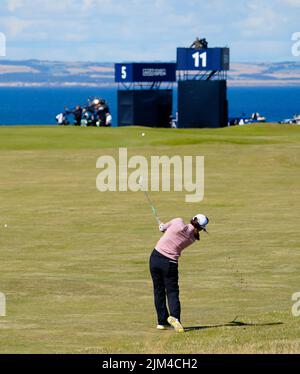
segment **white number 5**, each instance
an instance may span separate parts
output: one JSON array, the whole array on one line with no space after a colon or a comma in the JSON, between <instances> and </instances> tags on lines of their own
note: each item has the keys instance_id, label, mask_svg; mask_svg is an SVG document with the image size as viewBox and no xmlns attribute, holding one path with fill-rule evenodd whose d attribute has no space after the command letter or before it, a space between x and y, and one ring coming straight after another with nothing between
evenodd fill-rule
<instances>
[{"instance_id":1,"label":"white number 5","mask_svg":"<svg viewBox=\"0 0 300 374\"><path fill-rule=\"evenodd\" d=\"M127 77L127 67L126 66L122 66L121 69L121 78L125 80Z\"/></svg>"}]
</instances>

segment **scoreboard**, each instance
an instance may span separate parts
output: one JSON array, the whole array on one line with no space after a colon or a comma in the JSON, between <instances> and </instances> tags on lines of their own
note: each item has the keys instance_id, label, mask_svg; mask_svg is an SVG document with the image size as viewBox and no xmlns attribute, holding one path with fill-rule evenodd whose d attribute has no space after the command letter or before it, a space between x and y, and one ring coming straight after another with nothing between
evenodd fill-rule
<instances>
[{"instance_id":1,"label":"scoreboard","mask_svg":"<svg viewBox=\"0 0 300 374\"><path fill-rule=\"evenodd\" d=\"M128 83L159 82L176 82L176 71L228 71L230 68L230 52L229 48L208 48L204 49L186 48L177 48L177 63L119 63L115 64L115 82L120 83Z\"/></svg>"},{"instance_id":2,"label":"scoreboard","mask_svg":"<svg viewBox=\"0 0 300 374\"><path fill-rule=\"evenodd\" d=\"M177 70L182 71L214 71L226 71L230 69L230 55L229 48L208 48L204 49L182 48L177 48Z\"/></svg>"},{"instance_id":3,"label":"scoreboard","mask_svg":"<svg viewBox=\"0 0 300 374\"><path fill-rule=\"evenodd\" d=\"M177 48L177 61L172 63L167 62L147 62L115 63L115 82L123 84L118 86L118 126L137 125L163 127L169 127L173 104L173 91L169 85L159 84L163 82L167 83L178 82L178 128L185 128L214 127L227 126L228 121L227 78L226 71L230 70L230 48ZM216 76L215 72L222 72Z\"/></svg>"},{"instance_id":4,"label":"scoreboard","mask_svg":"<svg viewBox=\"0 0 300 374\"><path fill-rule=\"evenodd\" d=\"M115 82L121 83L148 82L176 82L176 63L122 63L124 64L116 63L115 66Z\"/></svg>"}]
</instances>

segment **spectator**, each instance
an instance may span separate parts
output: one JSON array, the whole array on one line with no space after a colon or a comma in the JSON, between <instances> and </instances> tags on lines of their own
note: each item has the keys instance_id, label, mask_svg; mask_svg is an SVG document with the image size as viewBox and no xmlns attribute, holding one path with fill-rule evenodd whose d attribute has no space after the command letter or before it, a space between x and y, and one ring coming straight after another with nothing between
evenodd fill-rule
<instances>
[{"instance_id":1,"label":"spectator","mask_svg":"<svg viewBox=\"0 0 300 374\"><path fill-rule=\"evenodd\" d=\"M109 108L105 101L106 100L101 100L100 103L100 105L97 110L97 115L99 123L99 126L107 126L107 117L110 112Z\"/></svg>"},{"instance_id":2,"label":"spectator","mask_svg":"<svg viewBox=\"0 0 300 374\"><path fill-rule=\"evenodd\" d=\"M81 124L83 110L80 105L76 106L75 110L70 110L66 108L66 113L69 114L73 114L74 116L74 125L76 126L80 126Z\"/></svg>"},{"instance_id":3,"label":"spectator","mask_svg":"<svg viewBox=\"0 0 300 374\"><path fill-rule=\"evenodd\" d=\"M201 39L198 36L195 41L194 41L190 47L190 48L201 49L206 49L208 47L208 43L205 38Z\"/></svg>"},{"instance_id":4,"label":"spectator","mask_svg":"<svg viewBox=\"0 0 300 374\"><path fill-rule=\"evenodd\" d=\"M59 126L60 125L68 125L69 123L66 116L66 113L62 112L64 113L61 113L56 116L56 120Z\"/></svg>"}]
</instances>

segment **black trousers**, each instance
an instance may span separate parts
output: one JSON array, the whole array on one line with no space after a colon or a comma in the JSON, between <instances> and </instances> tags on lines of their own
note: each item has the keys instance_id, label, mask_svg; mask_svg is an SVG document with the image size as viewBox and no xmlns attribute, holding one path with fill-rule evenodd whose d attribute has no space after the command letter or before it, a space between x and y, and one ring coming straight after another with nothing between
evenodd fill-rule
<instances>
[{"instance_id":1,"label":"black trousers","mask_svg":"<svg viewBox=\"0 0 300 374\"><path fill-rule=\"evenodd\" d=\"M162 255L158 251L154 250L150 257L150 270L153 282L154 290L154 298L158 319L158 324L162 325L166 325L168 324L167 320L170 315L176 318L180 321L180 317L181 309L179 297L178 272L178 263ZM166 296L168 301L169 311L168 311L166 303Z\"/></svg>"}]
</instances>

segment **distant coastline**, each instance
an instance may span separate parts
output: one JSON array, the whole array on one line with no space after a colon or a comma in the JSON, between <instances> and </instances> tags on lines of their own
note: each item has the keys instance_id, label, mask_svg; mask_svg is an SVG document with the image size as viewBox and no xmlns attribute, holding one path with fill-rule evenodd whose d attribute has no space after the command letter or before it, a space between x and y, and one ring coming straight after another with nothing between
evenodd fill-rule
<instances>
[{"instance_id":1,"label":"distant coastline","mask_svg":"<svg viewBox=\"0 0 300 374\"><path fill-rule=\"evenodd\" d=\"M43 61L35 60L20 61L4 60L0 60L0 87L53 87L57 88L62 87L86 87L103 88L115 87L114 78L114 63L76 62ZM300 86L300 62L279 62L275 63L231 63L231 69L228 74L228 87L255 87L294 86Z\"/></svg>"},{"instance_id":2,"label":"distant coastline","mask_svg":"<svg viewBox=\"0 0 300 374\"><path fill-rule=\"evenodd\" d=\"M13 82L9 83L3 82L0 81L0 88L19 88L17 87L24 88L35 88L33 87L40 88L78 88L82 87L87 88L89 87L94 88L112 88L117 87L117 84L113 82L94 83L88 82L89 83L81 82L67 82L63 83L59 82L44 82L46 83L40 82ZM0 74L0 78L1 80L1 76Z\"/></svg>"}]
</instances>

